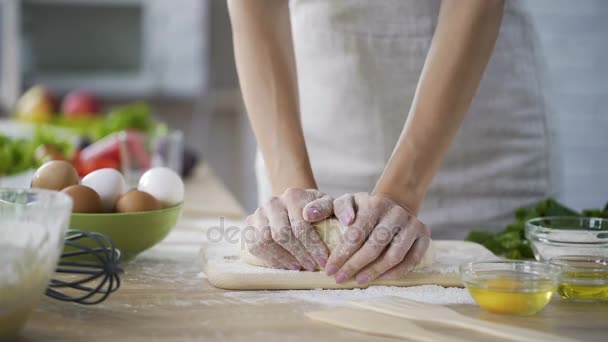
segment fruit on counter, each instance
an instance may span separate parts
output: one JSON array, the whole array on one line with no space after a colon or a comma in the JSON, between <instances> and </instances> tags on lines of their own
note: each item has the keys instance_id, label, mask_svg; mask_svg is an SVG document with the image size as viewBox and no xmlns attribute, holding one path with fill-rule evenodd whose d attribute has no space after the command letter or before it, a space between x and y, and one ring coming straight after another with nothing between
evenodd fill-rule
<instances>
[{"instance_id":1,"label":"fruit on counter","mask_svg":"<svg viewBox=\"0 0 608 342\"><path fill-rule=\"evenodd\" d=\"M69 162L57 160L55 161L50 161L44 164L37 170L33 176L31 184L32 188L39 188L59 191L69 186L74 185L79 183L79 177L74 167Z\"/></svg>"},{"instance_id":2,"label":"fruit on counter","mask_svg":"<svg viewBox=\"0 0 608 342\"><path fill-rule=\"evenodd\" d=\"M120 213L135 212L149 211L154 210L158 210L162 208L162 206L156 198L149 194L145 192L137 190L131 190L120 197L116 203L116 211Z\"/></svg>"},{"instance_id":3,"label":"fruit on counter","mask_svg":"<svg viewBox=\"0 0 608 342\"><path fill-rule=\"evenodd\" d=\"M109 154L102 151L96 155L89 155L89 159L84 157L91 150L88 148L96 149L96 144L90 144L90 142L82 141L78 149L74 155L73 162L81 178L94 171L105 168L112 168L120 171L121 166L119 150L117 149Z\"/></svg>"},{"instance_id":4,"label":"fruit on counter","mask_svg":"<svg viewBox=\"0 0 608 342\"><path fill-rule=\"evenodd\" d=\"M146 140L144 135L140 132L130 130L112 134L94 143L87 146L80 151L78 158L80 163L92 163L103 158L107 164L109 160L114 160L119 166L124 163L123 167L146 169L150 167L150 157L146 148Z\"/></svg>"},{"instance_id":5,"label":"fruit on counter","mask_svg":"<svg viewBox=\"0 0 608 342\"><path fill-rule=\"evenodd\" d=\"M608 218L608 202L603 210L597 209L590 209L584 210L580 213L549 197L548 199L540 201L534 206L530 208L518 208L515 212L515 221L507 226L504 230L499 232L477 231L471 231L465 239L466 240L482 244L496 255L505 257L511 259L530 259L534 258L530 243L525 236L525 223L530 219L539 217L556 216L580 216Z\"/></svg>"},{"instance_id":6,"label":"fruit on counter","mask_svg":"<svg viewBox=\"0 0 608 342\"><path fill-rule=\"evenodd\" d=\"M78 153L77 160L77 164L93 163L97 160L102 159L112 160L119 164L120 164L120 142L117 134L113 134L106 137L81 149Z\"/></svg>"},{"instance_id":7,"label":"fruit on counter","mask_svg":"<svg viewBox=\"0 0 608 342\"><path fill-rule=\"evenodd\" d=\"M39 85L31 88L23 94L16 104L14 110L16 118L37 123L44 123L49 126L65 128L96 141L110 134L126 130L134 130L150 134L162 134L167 132L167 126L154 120L151 107L143 102L131 103L115 107L106 115L102 115L100 102L94 95L87 91L82 89L72 91L63 99L61 109L64 115L54 115L57 111L57 103L48 88Z\"/></svg>"},{"instance_id":8,"label":"fruit on counter","mask_svg":"<svg viewBox=\"0 0 608 342\"><path fill-rule=\"evenodd\" d=\"M64 116L70 118L76 118L86 116L95 116L101 112L101 106L99 100L89 92L83 89L78 89L70 92L64 97L61 109Z\"/></svg>"},{"instance_id":9,"label":"fruit on counter","mask_svg":"<svg viewBox=\"0 0 608 342\"><path fill-rule=\"evenodd\" d=\"M55 101L49 90L46 87L38 85L31 88L24 93L18 100L15 107L15 113L17 118L29 121L38 122L47 122L51 120L55 111Z\"/></svg>"},{"instance_id":10,"label":"fruit on counter","mask_svg":"<svg viewBox=\"0 0 608 342\"><path fill-rule=\"evenodd\" d=\"M101 199L98 193L94 190L89 187L82 185L73 185L61 190L65 193L71 197L73 201L73 206L72 213L97 213L102 211L102 204Z\"/></svg>"},{"instance_id":11,"label":"fruit on counter","mask_svg":"<svg viewBox=\"0 0 608 342\"><path fill-rule=\"evenodd\" d=\"M184 185L182 180L176 172L166 167L156 167L148 170L140 178L137 189L149 193L158 200L159 200L164 207L168 207L176 205L182 202L184 198Z\"/></svg>"},{"instance_id":12,"label":"fruit on counter","mask_svg":"<svg viewBox=\"0 0 608 342\"><path fill-rule=\"evenodd\" d=\"M126 184L123 175L117 170L110 168L105 168L92 172L83 178L81 184L89 187L96 191L100 196L102 203L102 212L109 212L113 211L116 202L120 196L126 192Z\"/></svg>"}]
</instances>

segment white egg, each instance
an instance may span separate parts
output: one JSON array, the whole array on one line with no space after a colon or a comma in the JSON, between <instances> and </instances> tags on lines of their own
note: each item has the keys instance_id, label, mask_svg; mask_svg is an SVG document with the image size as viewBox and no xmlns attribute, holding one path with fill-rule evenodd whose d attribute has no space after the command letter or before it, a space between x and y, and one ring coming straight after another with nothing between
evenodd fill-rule
<instances>
[{"instance_id":1,"label":"white egg","mask_svg":"<svg viewBox=\"0 0 608 342\"><path fill-rule=\"evenodd\" d=\"M115 203L120 196L126 192L127 188L125 180L120 172L111 168L105 168L91 172L82 179L81 184L90 187L98 193L101 199L104 212L110 212L114 210Z\"/></svg>"},{"instance_id":2,"label":"white egg","mask_svg":"<svg viewBox=\"0 0 608 342\"><path fill-rule=\"evenodd\" d=\"M165 167L155 167L145 172L140 179L138 185L138 190L146 192L154 197L166 207L175 205L182 202L184 197L184 185L182 179L177 173L170 169Z\"/></svg>"}]
</instances>

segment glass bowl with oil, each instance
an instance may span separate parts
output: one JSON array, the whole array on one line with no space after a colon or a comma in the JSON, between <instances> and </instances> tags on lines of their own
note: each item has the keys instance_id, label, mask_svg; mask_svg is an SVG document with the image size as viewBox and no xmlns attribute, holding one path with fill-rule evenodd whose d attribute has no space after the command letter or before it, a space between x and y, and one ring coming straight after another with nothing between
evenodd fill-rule
<instances>
[{"instance_id":1,"label":"glass bowl with oil","mask_svg":"<svg viewBox=\"0 0 608 342\"><path fill-rule=\"evenodd\" d=\"M603 218L585 217L544 217L532 219L526 222L526 237L530 241L536 260L541 261L548 261L556 257L577 255L582 256L598 256L604 258L608 258L608 219Z\"/></svg>"},{"instance_id":2,"label":"glass bowl with oil","mask_svg":"<svg viewBox=\"0 0 608 342\"><path fill-rule=\"evenodd\" d=\"M550 301L558 287L561 267L552 264L533 261L489 261L487 262L473 262L461 266L460 271L464 285L468 290L475 301L479 304L482 309L495 313L517 315L532 315L542 310Z\"/></svg>"},{"instance_id":3,"label":"glass bowl with oil","mask_svg":"<svg viewBox=\"0 0 608 342\"><path fill-rule=\"evenodd\" d=\"M608 302L608 258L601 256L587 256L575 255L569 256L567 255L551 258L550 263L557 266L561 269L560 283L557 292L564 298L575 301L592 302Z\"/></svg>"}]
</instances>

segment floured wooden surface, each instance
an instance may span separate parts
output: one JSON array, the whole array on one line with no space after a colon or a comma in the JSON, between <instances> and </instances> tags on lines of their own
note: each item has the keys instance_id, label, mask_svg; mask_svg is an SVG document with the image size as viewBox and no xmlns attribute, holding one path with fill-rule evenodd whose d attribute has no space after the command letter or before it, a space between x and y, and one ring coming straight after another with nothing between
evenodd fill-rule
<instances>
[{"instance_id":1,"label":"floured wooden surface","mask_svg":"<svg viewBox=\"0 0 608 342\"><path fill-rule=\"evenodd\" d=\"M347 308L341 307L306 313L307 317L313 320L339 327L374 335L405 339L409 341L432 342L464 342L469 339L461 339L451 335L440 334L420 327L408 320L402 319L392 316L358 308Z\"/></svg>"},{"instance_id":2,"label":"floured wooden surface","mask_svg":"<svg viewBox=\"0 0 608 342\"><path fill-rule=\"evenodd\" d=\"M218 242L205 241L201 249L202 268L211 284L219 288L235 290L313 289L356 288L367 287L359 285L352 280L342 284L336 284L334 278L326 276L324 272L311 272L280 270L250 265L240 260L241 248L245 248L244 244L237 242L228 242L223 240ZM431 266L418 269L408 274L406 278L395 280L382 280L374 281L371 285L404 286L411 286L432 284L444 286L461 287L462 283L458 270L461 264L473 261L490 260L498 259L491 252L481 245L472 242L445 240L438 240L434 242L435 254L435 261Z\"/></svg>"}]
</instances>

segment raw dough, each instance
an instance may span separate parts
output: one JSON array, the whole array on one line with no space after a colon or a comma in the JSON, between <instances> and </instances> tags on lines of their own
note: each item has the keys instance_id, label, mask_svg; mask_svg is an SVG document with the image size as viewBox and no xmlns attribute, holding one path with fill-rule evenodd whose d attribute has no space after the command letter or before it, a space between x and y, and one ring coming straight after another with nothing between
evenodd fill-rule
<instances>
[{"instance_id":1,"label":"raw dough","mask_svg":"<svg viewBox=\"0 0 608 342\"><path fill-rule=\"evenodd\" d=\"M317 223L313 225L323 242L324 242L331 252L337 245L345 228L337 219L332 218ZM432 265L435 259L435 255L433 243L431 241L424 256L419 264L414 268L417 269ZM264 261L251 254L245 247L241 251L241 260L252 265L269 267Z\"/></svg>"},{"instance_id":2,"label":"raw dough","mask_svg":"<svg viewBox=\"0 0 608 342\"><path fill-rule=\"evenodd\" d=\"M240 243L234 243L223 240L218 242L203 242L201 249L201 266L211 284L219 288L233 290L285 290L308 289L350 289L367 287L368 285L359 285L352 279L344 283L336 284L334 277L329 277L323 272L300 272L255 266L242 261L240 257L243 247ZM433 245L434 263L428 267L418 269L399 279L376 279L370 285L393 286L412 286L433 284L448 287L464 287L459 271L460 265L470 262L479 261L500 260L480 244L466 241L450 240L434 240Z\"/></svg>"}]
</instances>

